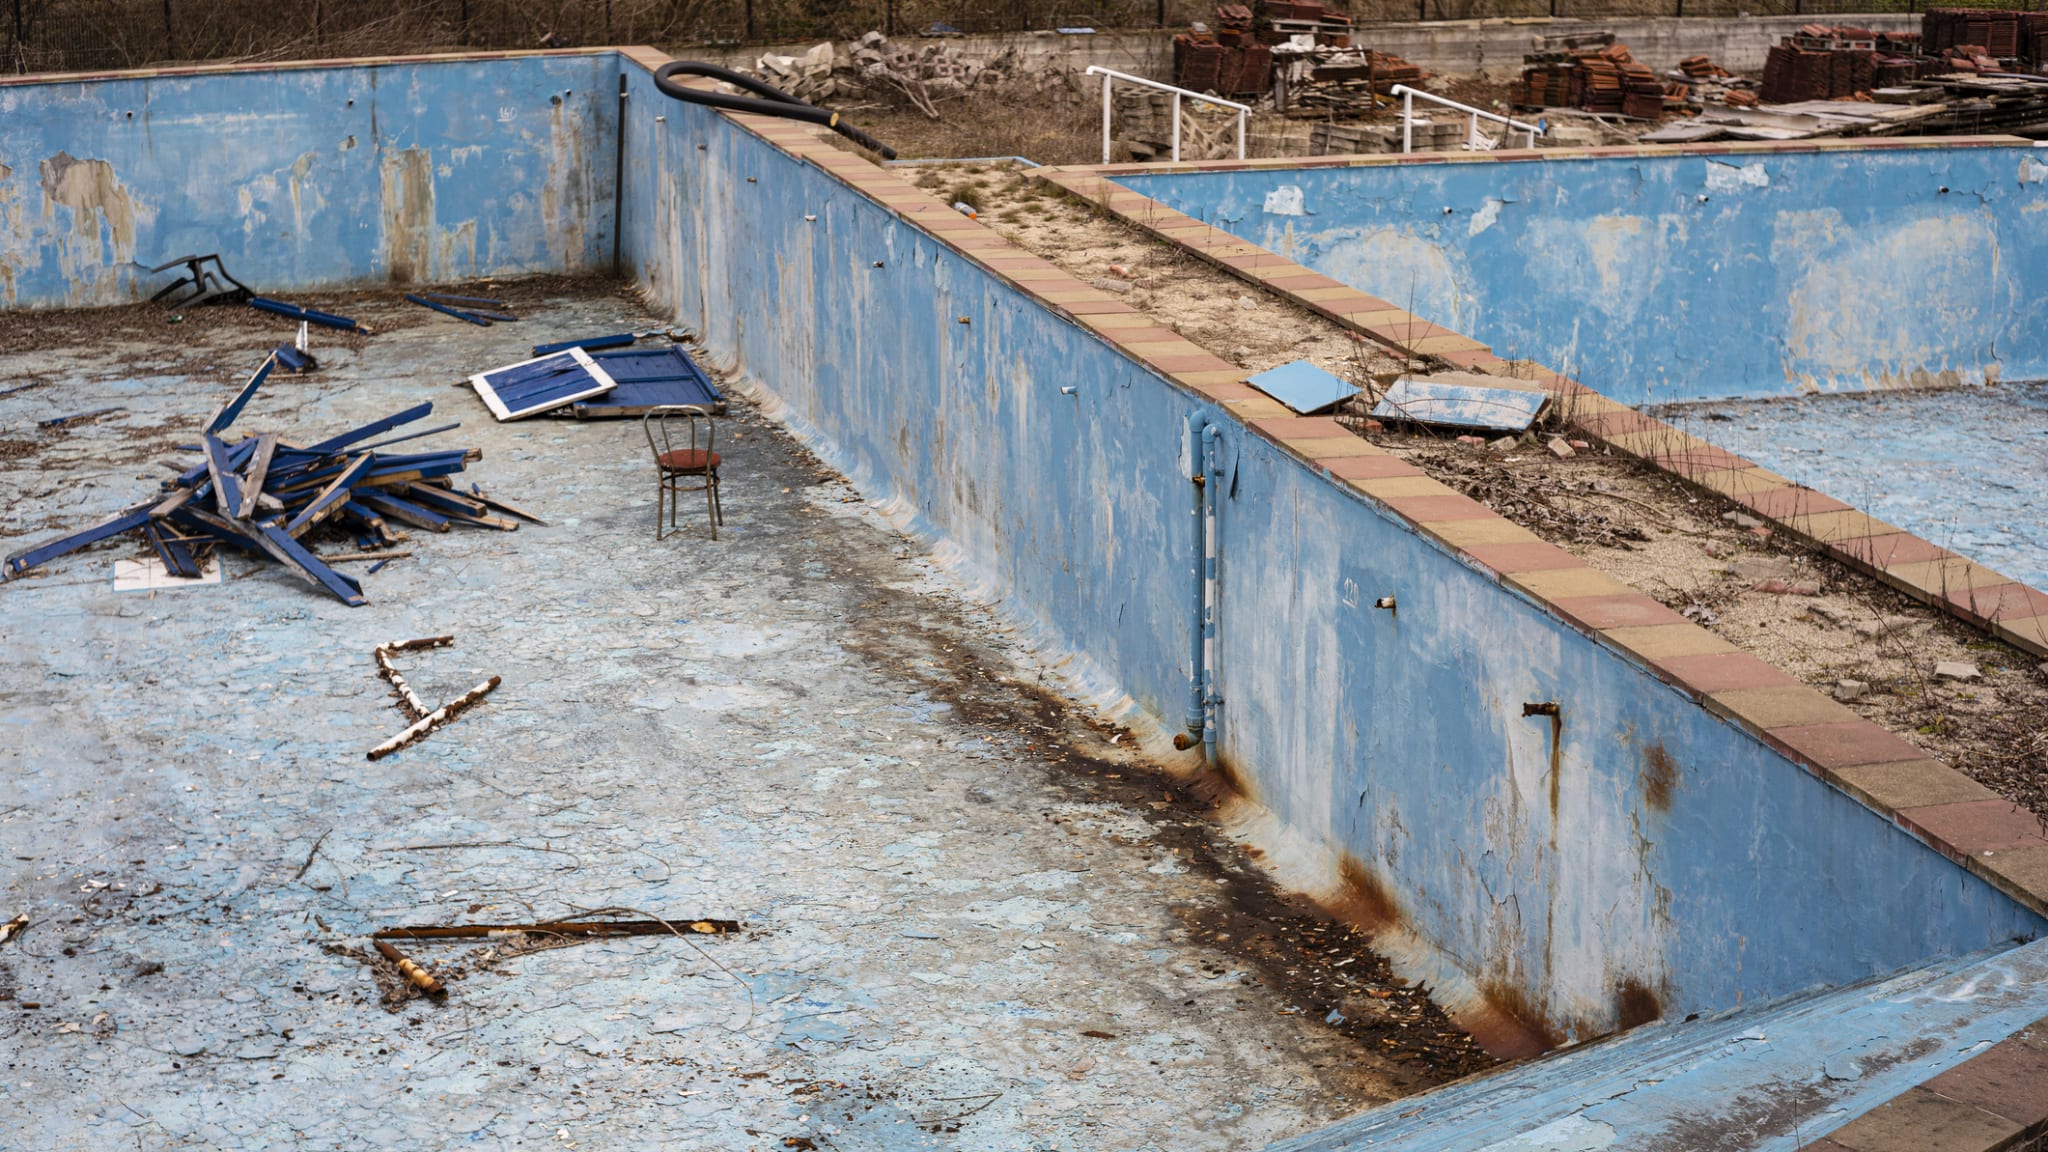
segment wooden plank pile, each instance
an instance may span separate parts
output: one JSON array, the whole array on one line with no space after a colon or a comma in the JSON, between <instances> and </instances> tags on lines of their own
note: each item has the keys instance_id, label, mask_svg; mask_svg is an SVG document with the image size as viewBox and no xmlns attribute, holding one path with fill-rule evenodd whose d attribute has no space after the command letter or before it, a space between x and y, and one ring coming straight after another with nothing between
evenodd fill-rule
<instances>
[{"instance_id":1,"label":"wooden plank pile","mask_svg":"<svg viewBox=\"0 0 2048 1152\"><path fill-rule=\"evenodd\" d=\"M276 561L296 576L354 606L366 603L360 583L330 566L344 559L378 559L376 551L322 556L309 545L321 533L353 539L353 547L393 545L406 538L389 527L392 521L438 533L457 525L511 531L533 516L482 495L473 485L469 493L456 490L453 478L482 456L477 448L395 453L384 449L458 427L452 424L376 441L376 437L429 416L431 401L306 445L268 431L229 442L223 436L273 369L274 356L266 360L233 399L208 421L196 450L201 458L162 483L160 491L92 528L7 556L0 573L6 579L102 540L130 532L140 534L172 576L198 577L209 555L224 547Z\"/></svg>"}]
</instances>

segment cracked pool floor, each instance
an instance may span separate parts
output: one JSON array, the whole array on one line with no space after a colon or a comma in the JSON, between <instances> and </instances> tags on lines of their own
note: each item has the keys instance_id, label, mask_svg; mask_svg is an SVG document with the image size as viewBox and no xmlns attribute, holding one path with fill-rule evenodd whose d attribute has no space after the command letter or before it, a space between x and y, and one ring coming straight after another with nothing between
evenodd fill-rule
<instances>
[{"instance_id":1,"label":"cracked pool floor","mask_svg":"<svg viewBox=\"0 0 2048 1152\"><path fill-rule=\"evenodd\" d=\"M0 954L0 1148L372 1148L395 1147L1237 1149L1302 1132L1432 1081L1342 1032L1197 927L1231 897L1244 863L1166 834L1201 821L1187 797L1120 766L1109 738L1033 689L1028 655L842 483L741 402L721 431L728 523L715 544L689 501L681 535L654 541L652 473L638 422L494 424L458 379L547 339L656 325L635 303L600 288L506 286L530 319L486 330L347 299L388 330L351 346L319 340L325 371L267 384L237 428L335 432L427 398L463 427L437 440L484 449L465 477L549 520L513 533L411 531L413 555L363 579L371 605L353 610L263 564L230 555L221 585L115 593L112 561L141 555L127 538L58 561L0 590L0 922L24 911L31 925ZM0 349L0 379L39 382L0 401L0 552L92 521L152 489L178 444L287 329L235 312L143 340L82 329ZM745 922L730 938L605 940L480 963L477 947L416 944L414 957L457 974L444 1003L415 999L389 1012L353 950L386 925L524 921L611 906ZM446 633L456 644L403 662L421 696L446 700L491 673L504 685L453 725L376 764L363 752L404 725L369 660L377 642ZM112 405L124 410L66 432L38 432L37 419Z\"/></svg>"}]
</instances>

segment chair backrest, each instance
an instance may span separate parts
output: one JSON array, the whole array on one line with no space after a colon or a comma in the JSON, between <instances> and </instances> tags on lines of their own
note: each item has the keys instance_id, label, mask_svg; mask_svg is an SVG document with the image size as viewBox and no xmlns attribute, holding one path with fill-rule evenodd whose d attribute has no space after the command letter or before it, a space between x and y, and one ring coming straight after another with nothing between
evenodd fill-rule
<instances>
[{"instance_id":1,"label":"chair backrest","mask_svg":"<svg viewBox=\"0 0 2048 1152\"><path fill-rule=\"evenodd\" d=\"M695 405L665 405L653 408L643 418L643 430L657 462L668 453L681 449L711 453L715 451L715 418L708 408Z\"/></svg>"}]
</instances>

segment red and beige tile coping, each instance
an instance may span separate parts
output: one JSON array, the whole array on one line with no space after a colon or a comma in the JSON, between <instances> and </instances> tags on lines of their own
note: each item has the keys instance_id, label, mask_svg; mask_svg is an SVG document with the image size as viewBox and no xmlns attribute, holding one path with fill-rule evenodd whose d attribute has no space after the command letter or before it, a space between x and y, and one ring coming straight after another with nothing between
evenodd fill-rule
<instances>
[{"instance_id":1,"label":"red and beige tile coping","mask_svg":"<svg viewBox=\"0 0 2048 1152\"><path fill-rule=\"evenodd\" d=\"M1502 360L1484 345L1241 240L1104 178L1129 166L1040 169L1035 174L1096 203L1130 223L1401 353L1436 357L1456 367L1534 381L1556 394L1567 417L1583 432L1620 452L1671 472L1748 510L1752 515L1915 598L1958 617L2025 652L2048 657L2048 595L1726 451L1538 365ZM1377 158L1319 158L1339 164ZM1751 146L1747 150L1784 151L1784 147Z\"/></svg>"},{"instance_id":2,"label":"red and beige tile coping","mask_svg":"<svg viewBox=\"0 0 2048 1152\"><path fill-rule=\"evenodd\" d=\"M2048 1133L2048 1019L2044 1019L1802 1147L1802 1152L1898 1152L2018 1152L2039 1147L2033 1142Z\"/></svg>"},{"instance_id":3,"label":"red and beige tile coping","mask_svg":"<svg viewBox=\"0 0 2048 1152\"><path fill-rule=\"evenodd\" d=\"M2036 911L2048 914L2048 834L2034 817L1899 737L1461 494L1324 417L1300 417L1246 383L1244 371L1178 335L1114 294L1097 289L1008 241L892 171L839 147L818 128L741 113L733 118L791 155L816 164L957 252L1180 386L1230 411L1250 429L1606 644L1623 651L1715 712L1844 790ZM1481 344L1079 171L1051 170L1047 175L1133 221L1390 346L1507 376L1509 367ZM1744 507L1774 508L1766 494L1790 487L1754 466L1693 441L1684 451L1701 464L1694 482L1750 501ZM1638 438L1648 419L1553 373L1534 382L1586 405L1610 441L1656 462L1669 456ZM1780 510L1788 527L1822 543L1845 540L1848 523L1812 505Z\"/></svg>"}]
</instances>

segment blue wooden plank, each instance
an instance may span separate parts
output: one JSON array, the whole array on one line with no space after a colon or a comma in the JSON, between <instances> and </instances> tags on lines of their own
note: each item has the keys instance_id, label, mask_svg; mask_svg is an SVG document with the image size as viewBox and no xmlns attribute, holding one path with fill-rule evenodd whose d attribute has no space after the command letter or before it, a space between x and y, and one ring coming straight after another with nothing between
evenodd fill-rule
<instances>
[{"instance_id":1,"label":"blue wooden plank","mask_svg":"<svg viewBox=\"0 0 2048 1152\"><path fill-rule=\"evenodd\" d=\"M111 519L80 532L43 545L13 554L5 562L5 574L10 578L17 576L28 569L103 539L137 528L148 522L155 501L129 509Z\"/></svg>"},{"instance_id":2,"label":"blue wooden plank","mask_svg":"<svg viewBox=\"0 0 2048 1152\"><path fill-rule=\"evenodd\" d=\"M218 542L255 555L268 555L252 538L238 530L236 523L204 511L187 507L173 512L166 518L184 527L206 535Z\"/></svg>"},{"instance_id":3,"label":"blue wooden plank","mask_svg":"<svg viewBox=\"0 0 2048 1152\"><path fill-rule=\"evenodd\" d=\"M242 502L241 483L229 458L229 451L218 437L209 432L203 439L212 484L218 509L223 516L233 518L238 515Z\"/></svg>"},{"instance_id":4,"label":"blue wooden plank","mask_svg":"<svg viewBox=\"0 0 2048 1152\"><path fill-rule=\"evenodd\" d=\"M391 429L420 419L431 413L434 404L430 401L310 446L302 451L316 455L326 455Z\"/></svg>"},{"instance_id":5,"label":"blue wooden plank","mask_svg":"<svg viewBox=\"0 0 2048 1152\"><path fill-rule=\"evenodd\" d=\"M350 460L325 488L299 511L285 528L286 535L296 537L317 523L349 496L350 486L362 477L376 459L373 455L366 453Z\"/></svg>"},{"instance_id":6,"label":"blue wooden plank","mask_svg":"<svg viewBox=\"0 0 2048 1152\"><path fill-rule=\"evenodd\" d=\"M1247 378L1248 383L1300 414L1307 415L1323 411L1357 395L1361 389L1306 360L1298 360Z\"/></svg>"},{"instance_id":7,"label":"blue wooden plank","mask_svg":"<svg viewBox=\"0 0 2048 1152\"><path fill-rule=\"evenodd\" d=\"M411 502L380 491L368 490L358 490L354 495L354 502L398 520L435 531L447 531L449 527L448 519Z\"/></svg>"},{"instance_id":8,"label":"blue wooden plank","mask_svg":"<svg viewBox=\"0 0 2048 1152\"><path fill-rule=\"evenodd\" d=\"M536 357L542 357L580 347L587 351L599 349L622 347L633 344L638 337L630 332L611 335L592 337L534 346L531 353Z\"/></svg>"},{"instance_id":9,"label":"blue wooden plank","mask_svg":"<svg viewBox=\"0 0 2048 1152\"><path fill-rule=\"evenodd\" d=\"M295 565L346 604L354 607L368 603L362 594L360 585L353 579L332 569L275 524L257 524L255 529L276 553L282 553L287 560L288 566Z\"/></svg>"},{"instance_id":10,"label":"blue wooden plank","mask_svg":"<svg viewBox=\"0 0 2048 1152\"><path fill-rule=\"evenodd\" d=\"M277 363L275 353L267 357L235 397L216 414L204 430L210 434L217 434L225 430L240 415Z\"/></svg>"},{"instance_id":11,"label":"blue wooden plank","mask_svg":"<svg viewBox=\"0 0 2048 1152\"><path fill-rule=\"evenodd\" d=\"M309 309L285 302L253 296L247 302L251 307L290 318L337 329L368 332L369 330L353 319Z\"/></svg>"},{"instance_id":12,"label":"blue wooden plank","mask_svg":"<svg viewBox=\"0 0 2048 1152\"><path fill-rule=\"evenodd\" d=\"M201 462L179 475L174 482L175 486L190 487L201 482L209 473L210 465L204 458L205 446L201 445L181 446L180 450L198 452L203 456ZM231 468L239 470L257 448L258 437L250 437L238 442L229 452L228 462Z\"/></svg>"},{"instance_id":13,"label":"blue wooden plank","mask_svg":"<svg viewBox=\"0 0 2048 1152\"><path fill-rule=\"evenodd\" d=\"M416 294L407 293L405 300L478 326L487 327L492 326L490 320L455 307L437 302Z\"/></svg>"},{"instance_id":14,"label":"blue wooden plank","mask_svg":"<svg viewBox=\"0 0 2048 1152\"><path fill-rule=\"evenodd\" d=\"M141 526L145 538L154 550L167 573L174 576L186 578L195 578L200 574L189 550L177 539L168 535L159 528L159 522L153 520Z\"/></svg>"}]
</instances>

